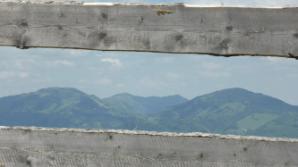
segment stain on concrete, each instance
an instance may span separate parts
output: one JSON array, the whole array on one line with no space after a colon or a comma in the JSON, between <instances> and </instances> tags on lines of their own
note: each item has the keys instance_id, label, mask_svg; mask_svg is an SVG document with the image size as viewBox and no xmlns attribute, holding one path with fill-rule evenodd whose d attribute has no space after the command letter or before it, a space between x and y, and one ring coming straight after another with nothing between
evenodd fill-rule
<instances>
[{"instance_id":1,"label":"stain on concrete","mask_svg":"<svg viewBox=\"0 0 298 167\"><path fill-rule=\"evenodd\" d=\"M18 36L20 37L16 37L15 41L14 41L16 48L22 49L26 49L30 48L27 46L29 46L28 44L30 40L29 38L23 35Z\"/></svg>"},{"instance_id":2,"label":"stain on concrete","mask_svg":"<svg viewBox=\"0 0 298 167\"><path fill-rule=\"evenodd\" d=\"M156 159L160 160L164 158L162 157L164 157L162 153L158 153L156 157Z\"/></svg>"},{"instance_id":3,"label":"stain on concrete","mask_svg":"<svg viewBox=\"0 0 298 167\"><path fill-rule=\"evenodd\" d=\"M28 26L29 26L27 21L24 19L20 19L22 20L17 21L17 26L21 28L28 28Z\"/></svg>"},{"instance_id":4,"label":"stain on concrete","mask_svg":"<svg viewBox=\"0 0 298 167\"><path fill-rule=\"evenodd\" d=\"M32 160L28 158L26 160L26 164L28 167L32 167Z\"/></svg>"},{"instance_id":5,"label":"stain on concrete","mask_svg":"<svg viewBox=\"0 0 298 167\"><path fill-rule=\"evenodd\" d=\"M175 39L176 41L180 41L184 38L183 34L177 34L175 37Z\"/></svg>"},{"instance_id":6,"label":"stain on concrete","mask_svg":"<svg viewBox=\"0 0 298 167\"><path fill-rule=\"evenodd\" d=\"M232 26L226 26L225 30L226 29L228 31L233 31L234 27Z\"/></svg>"},{"instance_id":7,"label":"stain on concrete","mask_svg":"<svg viewBox=\"0 0 298 167\"><path fill-rule=\"evenodd\" d=\"M162 16L172 14L175 12L172 10L160 10L162 9L159 10L156 12L158 16Z\"/></svg>"},{"instance_id":8,"label":"stain on concrete","mask_svg":"<svg viewBox=\"0 0 298 167\"><path fill-rule=\"evenodd\" d=\"M142 42L144 46L145 49L150 49L151 47L151 41L148 39L144 40Z\"/></svg>"},{"instance_id":9,"label":"stain on concrete","mask_svg":"<svg viewBox=\"0 0 298 167\"><path fill-rule=\"evenodd\" d=\"M244 152L247 152L248 150L247 146L246 148L245 146L243 149Z\"/></svg>"},{"instance_id":10,"label":"stain on concrete","mask_svg":"<svg viewBox=\"0 0 298 167\"><path fill-rule=\"evenodd\" d=\"M116 38L112 36L108 36L110 35L105 31L98 32L96 31L91 33L87 35L88 43L88 47L91 47L96 48L100 46L102 47L104 46L105 47L109 47L115 43L116 42ZM101 46L102 44L103 46Z\"/></svg>"},{"instance_id":11,"label":"stain on concrete","mask_svg":"<svg viewBox=\"0 0 298 167\"><path fill-rule=\"evenodd\" d=\"M293 36L294 38L298 39L298 33L294 33Z\"/></svg>"},{"instance_id":12,"label":"stain on concrete","mask_svg":"<svg viewBox=\"0 0 298 167\"><path fill-rule=\"evenodd\" d=\"M111 133L107 133L106 140L106 141L110 141L114 139L114 137Z\"/></svg>"},{"instance_id":13,"label":"stain on concrete","mask_svg":"<svg viewBox=\"0 0 298 167\"><path fill-rule=\"evenodd\" d=\"M298 60L298 56L293 55L295 54L289 53L288 54L289 58L293 58Z\"/></svg>"},{"instance_id":14,"label":"stain on concrete","mask_svg":"<svg viewBox=\"0 0 298 167\"><path fill-rule=\"evenodd\" d=\"M106 20L108 19L108 15L105 13L101 13L101 17Z\"/></svg>"},{"instance_id":15,"label":"stain on concrete","mask_svg":"<svg viewBox=\"0 0 298 167\"><path fill-rule=\"evenodd\" d=\"M144 17L142 16L140 16L138 22L140 25L144 23Z\"/></svg>"},{"instance_id":16,"label":"stain on concrete","mask_svg":"<svg viewBox=\"0 0 298 167\"><path fill-rule=\"evenodd\" d=\"M242 34L246 37L249 37L252 33L252 32L247 31Z\"/></svg>"},{"instance_id":17,"label":"stain on concrete","mask_svg":"<svg viewBox=\"0 0 298 167\"><path fill-rule=\"evenodd\" d=\"M109 136L109 140L113 140L113 135L110 134Z\"/></svg>"},{"instance_id":18,"label":"stain on concrete","mask_svg":"<svg viewBox=\"0 0 298 167\"><path fill-rule=\"evenodd\" d=\"M174 51L176 49L181 49L185 48L188 44L187 42L188 42L182 33L173 33L175 34L170 34L165 40L164 45L166 50L169 51Z\"/></svg>"},{"instance_id":19,"label":"stain on concrete","mask_svg":"<svg viewBox=\"0 0 298 167\"><path fill-rule=\"evenodd\" d=\"M224 39L223 39L219 44L217 48L219 50L228 50L229 48L229 44L230 44L232 40L228 38Z\"/></svg>"},{"instance_id":20,"label":"stain on concrete","mask_svg":"<svg viewBox=\"0 0 298 167\"><path fill-rule=\"evenodd\" d=\"M178 47L182 49L188 46L189 43L186 37L185 38L183 34L176 34L174 37L174 41L176 41L177 48Z\"/></svg>"},{"instance_id":21,"label":"stain on concrete","mask_svg":"<svg viewBox=\"0 0 298 167\"><path fill-rule=\"evenodd\" d=\"M67 16L62 12L60 12L59 15L60 18L65 18Z\"/></svg>"},{"instance_id":22,"label":"stain on concrete","mask_svg":"<svg viewBox=\"0 0 298 167\"><path fill-rule=\"evenodd\" d=\"M200 153L199 156L200 159L203 159L204 158L204 154L202 153Z\"/></svg>"},{"instance_id":23,"label":"stain on concrete","mask_svg":"<svg viewBox=\"0 0 298 167\"><path fill-rule=\"evenodd\" d=\"M78 18L76 18L76 24L79 24L80 22Z\"/></svg>"},{"instance_id":24,"label":"stain on concrete","mask_svg":"<svg viewBox=\"0 0 298 167\"><path fill-rule=\"evenodd\" d=\"M104 38L103 43L105 47L109 47L113 45L116 41L116 37L108 36Z\"/></svg>"},{"instance_id":25,"label":"stain on concrete","mask_svg":"<svg viewBox=\"0 0 298 167\"><path fill-rule=\"evenodd\" d=\"M105 32L100 32L98 35L98 40L101 41L105 38L107 37L107 33Z\"/></svg>"},{"instance_id":26,"label":"stain on concrete","mask_svg":"<svg viewBox=\"0 0 298 167\"><path fill-rule=\"evenodd\" d=\"M54 161L56 158L52 155L48 155L47 158L52 161Z\"/></svg>"},{"instance_id":27,"label":"stain on concrete","mask_svg":"<svg viewBox=\"0 0 298 167\"><path fill-rule=\"evenodd\" d=\"M205 21L203 17L200 19L200 23L203 24Z\"/></svg>"},{"instance_id":28,"label":"stain on concrete","mask_svg":"<svg viewBox=\"0 0 298 167\"><path fill-rule=\"evenodd\" d=\"M30 129L24 129L23 132L25 133L29 133L33 131Z\"/></svg>"},{"instance_id":29,"label":"stain on concrete","mask_svg":"<svg viewBox=\"0 0 298 167\"><path fill-rule=\"evenodd\" d=\"M22 154L18 152L17 157L16 155L16 159L21 165L22 163L22 166L32 167L32 162L30 158L27 154Z\"/></svg>"},{"instance_id":30,"label":"stain on concrete","mask_svg":"<svg viewBox=\"0 0 298 167\"><path fill-rule=\"evenodd\" d=\"M58 30L63 30L63 26L62 25L58 25L56 26Z\"/></svg>"}]
</instances>

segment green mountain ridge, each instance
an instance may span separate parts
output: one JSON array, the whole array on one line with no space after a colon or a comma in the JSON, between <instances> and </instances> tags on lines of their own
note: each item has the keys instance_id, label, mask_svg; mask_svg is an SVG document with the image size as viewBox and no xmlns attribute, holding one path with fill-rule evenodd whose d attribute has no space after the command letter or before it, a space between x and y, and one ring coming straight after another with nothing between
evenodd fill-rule
<instances>
[{"instance_id":1,"label":"green mountain ridge","mask_svg":"<svg viewBox=\"0 0 298 167\"><path fill-rule=\"evenodd\" d=\"M175 109L161 112L159 116L158 115L159 122L163 122L170 131L174 130L184 132L198 131L228 134L255 135L298 137L298 129L293 127L298 126L298 107L286 103L280 100L261 94L248 91L244 89L236 88L213 92L210 94L197 97L183 104L176 106ZM287 120L292 120L293 120L289 125Z\"/></svg>"},{"instance_id":2,"label":"green mountain ridge","mask_svg":"<svg viewBox=\"0 0 298 167\"><path fill-rule=\"evenodd\" d=\"M184 132L202 132L243 135L252 135L282 137L298 137L298 107L286 103L278 99L269 96L239 88L226 89L200 96L190 100L178 95L162 97L142 97L124 93L101 99L93 95L89 95L73 88L47 88L30 93L0 98L0 126L32 126L49 127L117 129L144 130Z\"/></svg>"},{"instance_id":3,"label":"green mountain ridge","mask_svg":"<svg viewBox=\"0 0 298 167\"><path fill-rule=\"evenodd\" d=\"M103 101L113 109L119 112L129 111L129 113L140 114L152 114L160 112L174 105L177 105L185 102L189 100L179 95L174 95L170 96L160 97L155 96L147 97L136 96L131 94L125 93L120 93L122 94L117 94L108 98L104 98Z\"/></svg>"}]
</instances>

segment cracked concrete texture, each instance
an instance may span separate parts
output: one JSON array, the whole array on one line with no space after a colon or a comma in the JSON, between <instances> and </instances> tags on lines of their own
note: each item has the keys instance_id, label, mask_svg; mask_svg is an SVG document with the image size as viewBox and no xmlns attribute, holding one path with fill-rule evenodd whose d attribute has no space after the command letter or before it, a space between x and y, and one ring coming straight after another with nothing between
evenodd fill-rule
<instances>
[{"instance_id":1,"label":"cracked concrete texture","mask_svg":"<svg viewBox=\"0 0 298 167\"><path fill-rule=\"evenodd\" d=\"M53 48L65 48L99 50L112 51L132 51L178 53L209 54L219 56L228 56L251 55L258 56L262 55L267 56L274 56L292 58L298 58L298 8L248 8L226 7L202 7L179 4L175 5L138 5L103 3L82 3L78 1L52 1L46 0L42 1L32 0L5 0L0 3L0 46L14 46L23 49L34 47Z\"/></svg>"},{"instance_id":2,"label":"cracked concrete texture","mask_svg":"<svg viewBox=\"0 0 298 167\"><path fill-rule=\"evenodd\" d=\"M27 166L36 167L65 166L74 167L78 166L95 167L149 167L153 166L166 167L243 167L291 167L298 166L298 140L292 139L280 139L253 137L226 136L197 133L182 134L168 133L144 132L131 131L103 130L99 131L93 130L67 129L27 128L18 127L14 128L6 127L0 127L0 166Z\"/></svg>"}]
</instances>

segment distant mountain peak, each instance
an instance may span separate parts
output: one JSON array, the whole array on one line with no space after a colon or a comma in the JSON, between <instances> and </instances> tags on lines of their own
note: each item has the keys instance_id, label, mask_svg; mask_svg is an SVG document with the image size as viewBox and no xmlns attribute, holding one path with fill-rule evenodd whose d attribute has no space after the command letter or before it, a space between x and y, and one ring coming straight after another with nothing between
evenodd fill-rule
<instances>
[{"instance_id":1,"label":"distant mountain peak","mask_svg":"<svg viewBox=\"0 0 298 167\"><path fill-rule=\"evenodd\" d=\"M182 103L187 101L187 99L179 95L163 96L165 97L155 96L150 96L146 97L133 95L128 93L122 93L106 98L102 99L113 108L118 111L133 111L137 113L147 114L148 113L154 113L159 112L168 108Z\"/></svg>"},{"instance_id":2,"label":"distant mountain peak","mask_svg":"<svg viewBox=\"0 0 298 167\"><path fill-rule=\"evenodd\" d=\"M238 93L253 94L257 94L253 92L243 88L234 87L236 88L230 88L219 90L212 93Z\"/></svg>"},{"instance_id":3,"label":"distant mountain peak","mask_svg":"<svg viewBox=\"0 0 298 167\"><path fill-rule=\"evenodd\" d=\"M188 99L178 94L173 94L175 95L164 96L167 98L179 98L183 99L188 100Z\"/></svg>"},{"instance_id":4,"label":"distant mountain peak","mask_svg":"<svg viewBox=\"0 0 298 167\"><path fill-rule=\"evenodd\" d=\"M47 87L49 88L44 88L40 89L37 91L35 92L44 92L59 91L66 91L79 92L83 93L83 92L75 88L65 87Z\"/></svg>"},{"instance_id":5,"label":"distant mountain peak","mask_svg":"<svg viewBox=\"0 0 298 167\"><path fill-rule=\"evenodd\" d=\"M112 96L110 97L135 97L135 95L129 93L123 92L124 93L119 93Z\"/></svg>"},{"instance_id":6,"label":"distant mountain peak","mask_svg":"<svg viewBox=\"0 0 298 167\"><path fill-rule=\"evenodd\" d=\"M51 87L47 88L44 88L39 90L35 92L33 92L34 94L45 95L62 94L69 96L74 95L87 95L87 94L75 88L61 87Z\"/></svg>"}]
</instances>

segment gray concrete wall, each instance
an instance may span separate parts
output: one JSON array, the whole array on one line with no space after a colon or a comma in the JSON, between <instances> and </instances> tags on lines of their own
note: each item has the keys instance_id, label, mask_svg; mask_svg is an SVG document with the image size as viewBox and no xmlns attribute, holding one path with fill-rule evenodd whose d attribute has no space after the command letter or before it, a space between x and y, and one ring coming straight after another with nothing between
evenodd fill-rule
<instances>
[{"instance_id":1,"label":"gray concrete wall","mask_svg":"<svg viewBox=\"0 0 298 167\"><path fill-rule=\"evenodd\" d=\"M108 4L95 4L58 0L54 1L44 0L26 0L22 1L14 0L2 0L0 3L0 45L5 46L15 46L19 48L41 47L58 48L73 48L118 51L136 51L155 52L178 53L204 53L216 55L230 56L243 55L260 55L290 57L298 58L298 8L286 8L282 9L272 8L244 8L222 7L200 7L180 5L165 6L151 5L130 5Z\"/></svg>"},{"instance_id":2,"label":"gray concrete wall","mask_svg":"<svg viewBox=\"0 0 298 167\"><path fill-rule=\"evenodd\" d=\"M3 167L90 167L298 167L298 140L248 137L226 136L203 134L198 133L192 134L159 133L147 132L121 131L95 131L68 129L48 129L26 128L16 128L0 127L0 166Z\"/></svg>"}]
</instances>

